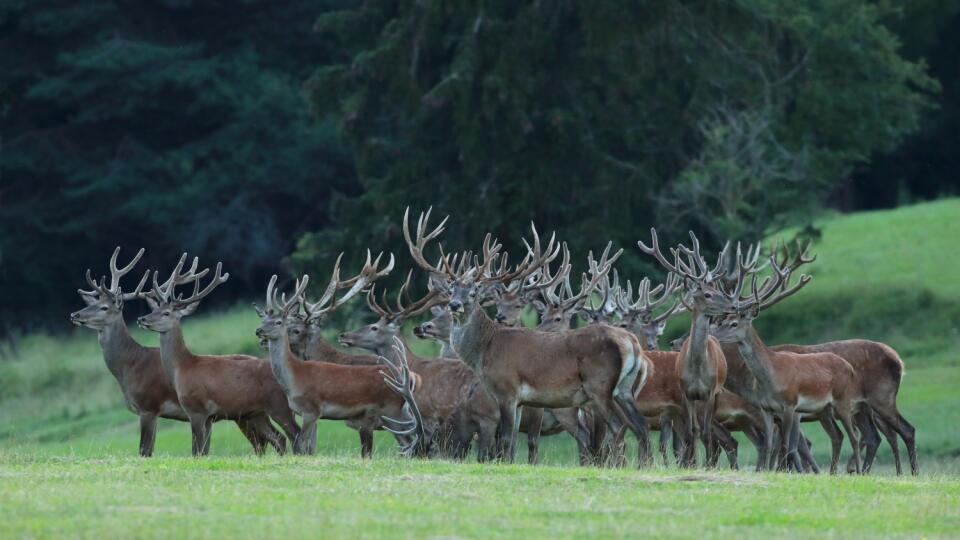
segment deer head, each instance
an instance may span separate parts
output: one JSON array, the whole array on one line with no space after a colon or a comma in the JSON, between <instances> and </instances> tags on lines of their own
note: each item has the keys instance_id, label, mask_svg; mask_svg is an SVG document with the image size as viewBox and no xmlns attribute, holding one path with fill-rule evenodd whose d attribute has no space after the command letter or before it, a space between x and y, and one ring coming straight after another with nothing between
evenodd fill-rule
<instances>
[{"instance_id":1,"label":"deer head","mask_svg":"<svg viewBox=\"0 0 960 540\"><path fill-rule=\"evenodd\" d=\"M184 273L183 268L188 254L184 253L167 280L162 285L158 281L158 271L153 272L153 286L150 294L143 295L152 311L147 315L138 318L138 325L143 328L160 333L165 333L178 326L181 319L195 312L201 300L211 293L215 288L228 280L230 274L222 274L222 263L218 261L214 275L205 288L200 289L200 281L207 274L209 269L196 273L198 259L195 257L189 270ZM188 298L175 294L175 287L190 282L194 282L194 291Z\"/></svg>"},{"instance_id":2,"label":"deer head","mask_svg":"<svg viewBox=\"0 0 960 540\"><path fill-rule=\"evenodd\" d=\"M260 341L277 341L288 335L290 330L288 323L294 311L299 309L300 302L309 281L309 276L305 275L301 279L296 281L294 292L288 300L285 294L278 298L276 289L277 275L273 275L269 282L266 294L266 301L265 308L254 306L261 319L261 324L255 332Z\"/></svg>"},{"instance_id":3,"label":"deer head","mask_svg":"<svg viewBox=\"0 0 960 540\"><path fill-rule=\"evenodd\" d=\"M621 317L619 326L629 331L638 337L647 350L655 350L669 318L683 310L683 305L677 300L672 306L668 305L680 289L680 281L676 274L668 274L666 282L651 289L651 281L647 278L643 278L637 288L637 297L633 298L633 289L632 284L628 279L626 288L621 290L617 296L616 301ZM662 310L658 315L657 310Z\"/></svg>"},{"instance_id":4,"label":"deer head","mask_svg":"<svg viewBox=\"0 0 960 540\"><path fill-rule=\"evenodd\" d=\"M543 300L536 300L532 303L540 315L539 330L550 331L557 331L569 329L574 318L599 284L607 277L607 273L622 250L611 259L609 254L613 243L608 243L598 263L594 258L592 251L588 255L588 264L591 278L582 273L580 290L578 294L574 294L570 282L569 253L565 243L563 246L564 258L558 273L551 279L548 266L543 267L544 282L540 289Z\"/></svg>"},{"instance_id":5,"label":"deer head","mask_svg":"<svg viewBox=\"0 0 960 540\"><path fill-rule=\"evenodd\" d=\"M452 316L446 306L438 305L430 306L430 311L433 318L425 322L418 326L414 327L413 332L415 336L421 339L430 339L441 342L449 340L453 324Z\"/></svg>"},{"instance_id":6,"label":"deer head","mask_svg":"<svg viewBox=\"0 0 960 540\"><path fill-rule=\"evenodd\" d=\"M349 347L358 347L372 351L380 351L387 350L395 344L395 339L400 336L404 322L409 318L418 316L444 300L439 292L432 290L417 301L412 301L408 295L412 274L412 269L407 275L406 280L396 295L395 304L396 309L391 309L386 300L386 290L378 303L376 296L375 286L370 289L367 295L367 304L371 311L380 317L376 322L353 331L341 333L338 340L341 345Z\"/></svg>"},{"instance_id":7,"label":"deer head","mask_svg":"<svg viewBox=\"0 0 960 540\"><path fill-rule=\"evenodd\" d=\"M141 292L149 276L150 270L146 271L134 291L130 293L123 293L120 286L120 279L134 268L146 250L141 248L131 261L122 268L118 268L117 261L121 247L117 247L112 254L109 264L111 275L110 287L106 286L105 277L101 276L100 281L96 282L92 277L91 272L88 268L85 275L87 283L92 288L88 290L78 289L78 293L86 304L84 309L71 313L70 319L73 324L84 326L97 330L101 330L113 324L123 323L122 309L124 301L141 297Z\"/></svg>"},{"instance_id":8,"label":"deer head","mask_svg":"<svg viewBox=\"0 0 960 540\"><path fill-rule=\"evenodd\" d=\"M314 303L308 302L301 296L301 307L305 315L292 316L288 323L288 331L291 341L291 348L303 350L314 350L324 339L323 332L327 319L339 307L361 292L366 291L377 280L389 274L393 269L395 262L394 255L390 254L389 260L382 269L380 265L383 253L378 254L377 258L372 258L371 252L367 250L366 259L361 271L354 277L344 280L340 280L340 266L343 254L338 256L326 288L318 301ZM292 335L295 330L303 332L296 338ZM338 297L336 292L343 289L347 291Z\"/></svg>"}]
</instances>

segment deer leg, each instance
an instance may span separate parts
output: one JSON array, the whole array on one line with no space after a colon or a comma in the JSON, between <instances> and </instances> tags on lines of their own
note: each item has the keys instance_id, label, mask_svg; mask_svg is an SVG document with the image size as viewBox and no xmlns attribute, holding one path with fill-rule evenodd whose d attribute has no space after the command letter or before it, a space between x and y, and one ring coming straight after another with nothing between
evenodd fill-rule
<instances>
[{"instance_id":1,"label":"deer leg","mask_svg":"<svg viewBox=\"0 0 960 540\"><path fill-rule=\"evenodd\" d=\"M527 418L528 465L536 465L538 461L539 442L544 412L542 408L527 407L525 406L521 408L521 414Z\"/></svg>"},{"instance_id":2,"label":"deer leg","mask_svg":"<svg viewBox=\"0 0 960 540\"><path fill-rule=\"evenodd\" d=\"M700 429L699 420L696 409L696 403L685 399L685 408L687 412L688 432L689 439L685 441L684 452L682 463L682 467L688 468L696 466L697 442L700 438Z\"/></svg>"},{"instance_id":3,"label":"deer leg","mask_svg":"<svg viewBox=\"0 0 960 540\"><path fill-rule=\"evenodd\" d=\"M302 444L301 430L289 408L284 408L274 412L267 413L269 417L277 424L289 440L292 441L293 451L294 454L302 454L306 453L301 446Z\"/></svg>"},{"instance_id":4,"label":"deer leg","mask_svg":"<svg viewBox=\"0 0 960 540\"><path fill-rule=\"evenodd\" d=\"M815 474L820 474L820 469L813 456L811 450L811 442L804 436L803 432L799 428L799 422L798 425L798 452L803 466L804 472L811 472Z\"/></svg>"},{"instance_id":5,"label":"deer leg","mask_svg":"<svg viewBox=\"0 0 960 540\"><path fill-rule=\"evenodd\" d=\"M738 443L729 430L725 426L715 420L713 423L714 433L718 444L717 446L723 450L727 457L731 470L739 470L738 457ZM719 456L719 449L716 453L717 457L713 459L713 466L716 466Z\"/></svg>"},{"instance_id":6,"label":"deer leg","mask_svg":"<svg viewBox=\"0 0 960 540\"><path fill-rule=\"evenodd\" d=\"M758 460L757 471L769 471L773 469L774 461L774 455L776 454L778 446L775 445L776 431L776 426L773 415L768 410L761 411L764 427L765 445L765 452L761 459Z\"/></svg>"},{"instance_id":7,"label":"deer leg","mask_svg":"<svg viewBox=\"0 0 960 540\"><path fill-rule=\"evenodd\" d=\"M842 403L835 406L836 413L840 420L844 430L847 434L853 451L854 465L854 471L857 475L861 473L860 447L859 436L853 422L853 416L852 405L849 403Z\"/></svg>"},{"instance_id":8,"label":"deer leg","mask_svg":"<svg viewBox=\"0 0 960 540\"><path fill-rule=\"evenodd\" d=\"M792 463L797 473L802 471L802 466L800 462L797 448L799 436L799 429L794 426L795 423L799 424L799 417L794 411L788 410L781 415L781 436L782 442L786 445L785 464L788 471Z\"/></svg>"},{"instance_id":9,"label":"deer leg","mask_svg":"<svg viewBox=\"0 0 960 540\"><path fill-rule=\"evenodd\" d=\"M861 436L861 453L863 456L862 473L867 473L875 457L881 441L879 433L875 424L872 418L872 410L866 404L860 404L857 409L854 415L854 422ZM847 472L851 474L854 470L852 455L847 464Z\"/></svg>"},{"instance_id":10,"label":"deer leg","mask_svg":"<svg viewBox=\"0 0 960 540\"><path fill-rule=\"evenodd\" d=\"M662 414L660 418L660 429L658 449L662 460L665 467L669 465L669 459L667 453L667 448L669 444L673 430L673 422L666 414Z\"/></svg>"},{"instance_id":11,"label":"deer leg","mask_svg":"<svg viewBox=\"0 0 960 540\"><path fill-rule=\"evenodd\" d=\"M742 430L744 434L754 447L756 451L759 460L763 458L765 451L763 447L765 443L765 436L763 430L762 425L756 425L753 418L751 417L748 425L744 426Z\"/></svg>"},{"instance_id":12,"label":"deer leg","mask_svg":"<svg viewBox=\"0 0 960 540\"><path fill-rule=\"evenodd\" d=\"M515 401L510 403L504 403L499 405L500 413L500 442L498 452L501 459L509 463L513 463L515 455L515 441L517 436L518 430L517 420L519 419L517 403Z\"/></svg>"},{"instance_id":13,"label":"deer leg","mask_svg":"<svg viewBox=\"0 0 960 540\"><path fill-rule=\"evenodd\" d=\"M140 430L140 434L139 455L143 457L151 457L153 453L155 443L156 427L156 415L149 413L144 413L139 416Z\"/></svg>"},{"instance_id":14,"label":"deer leg","mask_svg":"<svg viewBox=\"0 0 960 540\"><path fill-rule=\"evenodd\" d=\"M372 425L363 425L358 431L361 449L361 459L370 459L372 456L374 431Z\"/></svg>"},{"instance_id":15,"label":"deer leg","mask_svg":"<svg viewBox=\"0 0 960 540\"><path fill-rule=\"evenodd\" d=\"M825 411L820 414L818 418L822 427L830 439L831 445L831 453L830 474L834 476L837 472L843 441L843 434L837 426L835 422L832 410L828 407Z\"/></svg>"},{"instance_id":16,"label":"deer leg","mask_svg":"<svg viewBox=\"0 0 960 540\"><path fill-rule=\"evenodd\" d=\"M301 454L306 454L313 455L315 448L311 443L316 439L316 423L319 416L312 414L302 414L302 426L297 438L294 443L294 449L299 448Z\"/></svg>"},{"instance_id":17,"label":"deer leg","mask_svg":"<svg viewBox=\"0 0 960 540\"><path fill-rule=\"evenodd\" d=\"M645 417L639 411L631 394L624 395L615 389L614 396L615 405L619 405L619 409L613 409L623 417L621 419L635 435L638 446L638 467L647 466L651 465L653 460L650 446L649 433Z\"/></svg>"},{"instance_id":18,"label":"deer leg","mask_svg":"<svg viewBox=\"0 0 960 540\"><path fill-rule=\"evenodd\" d=\"M204 451L206 436L205 428L207 416L203 414L196 415L191 415L190 420L192 439L192 455L196 457L204 455Z\"/></svg>"},{"instance_id":19,"label":"deer leg","mask_svg":"<svg viewBox=\"0 0 960 540\"><path fill-rule=\"evenodd\" d=\"M264 454L266 441L264 437L250 425L249 417L241 417L234 420L241 432L251 445L256 455L261 456Z\"/></svg>"},{"instance_id":20,"label":"deer leg","mask_svg":"<svg viewBox=\"0 0 960 540\"><path fill-rule=\"evenodd\" d=\"M577 427L576 425L577 434L575 437L578 443L578 454L580 466L587 466L593 463L595 457L592 446L594 438L590 424L591 417L589 419L585 408L579 408L577 414Z\"/></svg>"},{"instance_id":21,"label":"deer leg","mask_svg":"<svg viewBox=\"0 0 960 540\"><path fill-rule=\"evenodd\" d=\"M871 411L870 418L874 426L880 430L890 447L894 457L897 475L902 475L902 465L897 436L896 431L885 421ZM863 465L864 472L869 472L876 455L876 448L873 454L869 454L869 446Z\"/></svg>"},{"instance_id":22,"label":"deer leg","mask_svg":"<svg viewBox=\"0 0 960 540\"><path fill-rule=\"evenodd\" d=\"M716 447L714 436L716 433L714 419L716 407L716 396L714 395L702 402L702 410L701 412L703 420L701 424L702 429L701 431L705 452L705 467L715 467L719 458L719 451Z\"/></svg>"},{"instance_id":23,"label":"deer leg","mask_svg":"<svg viewBox=\"0 0 960 540\"><path fill-rule=\"evenodd\" d=\"M478 434L478 451L477 456L478 462L483 463L495 459L497 452L497 427L495 422L491 421L482 423L479 427Z\"/></svg>"},{"instance_id":24,"label":"deer leg","mask_svg":"<svg viewBox=\"0 0 960 540\"><path fill-rule=\"evenodd\" d=\"M874 406L874 410L880 418L890 426L904 441L906 445L911 466L911 471L912 475L917 475L919 470L916 453L915 434L915 429L899 412L894 405L880 405Z\"/></svg>"},{"instance_id":25,"label":"deer leg","mask_svg":"<svg viewBox=\"0 0 960 540\"><path fill-rule=\"evenodd\" d=\"M205 435L203 443L203 455L208 455L212 438L212 431L213 417L209 416L205 419L204 428Z\"/></svg>"}]
</instances>

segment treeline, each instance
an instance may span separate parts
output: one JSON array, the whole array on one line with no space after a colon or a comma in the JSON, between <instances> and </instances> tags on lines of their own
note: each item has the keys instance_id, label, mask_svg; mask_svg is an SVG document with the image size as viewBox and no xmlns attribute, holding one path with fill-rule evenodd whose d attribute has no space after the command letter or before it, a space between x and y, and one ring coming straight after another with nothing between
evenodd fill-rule
<instances>
[{"instance_id":1,"label":"treeline","mask_svg":"<svg viewBox=\"0 0 960 540\"><path fill-rule=\"evenodd\" d=\"M722 238L752 239L786 224L802 223L826 202L854 209L953 192L960 183L950 165L960 135L956 65L960 1L903 3L832 0L810 4L785 0L602 2L296 2L179 0L144 3L0 0L0 280L2 329L59 321L74 305L85 267L102 274L113 246L147 247L146 265L164 269L184 250L224 263L232 278L218 298L259 297L270 272L326 272L339 250L356 266L366 247L404 253L399 226L404 206L454 215L445 238L449 248L476 247L485 231L495 232L514 254L530 220L563 236L577 252L600 249L608 239L632 247L639 232L656 223L670 239L692 227L712 243ZM635 250L628 249L622 264L628 272L652 271Z\"/></svg>"}]
</instances>

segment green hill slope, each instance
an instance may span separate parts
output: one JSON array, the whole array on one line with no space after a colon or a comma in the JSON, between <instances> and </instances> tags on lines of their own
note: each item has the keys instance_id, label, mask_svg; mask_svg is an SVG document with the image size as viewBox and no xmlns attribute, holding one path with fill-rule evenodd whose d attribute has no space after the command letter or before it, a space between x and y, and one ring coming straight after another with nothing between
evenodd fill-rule
<instances>
[{"instance_id":1,"label":"green hill slope","mask_svg":"<svg viewBox=\"0 0 960 540\"><path fill-rule=\"evenodd\" d=\"M831 217L818 223L824 236L812 249L819 257L809 270L815 278L803 291L762 316L757 325L768 343L796 342L805 343L855 337L884 341L897 349L908 367L899 400L904 414L918 429L918 447L925 456L951 460L960 456L960 400L954 390L960 386L960 255L955 248L960 238L960 200L947 200L886 211ZM36 452L55 452L92 445L133 453L136 445L136 418L125 410L115 382L104 367L93 331L77 329L61 336L33 335L21 339L19 358L0 360L0 446L29 446ZM230 311L194 316L184 324L186 340L197 352L258 352L253 332L258 320L250 307L239 307ZM319 451L352 454L359 451L355 433L332 421L324 427ZM189 429L168 421L158 439L158 453L189 454ZM215 429L214 452L245 454L249 451L235 427ZM574 464L573 443L556 437L542 452L547 462ZM156 335L136 330L135 337L145 344L157 344ZM809 428L820 453L828 447L816 428ZM683 333L685 322L672 323L668 336ZM881 449L881 461L889 460L889 449ZM380 448L393 444L381 437Z\"/></svg>"}]
</instances>

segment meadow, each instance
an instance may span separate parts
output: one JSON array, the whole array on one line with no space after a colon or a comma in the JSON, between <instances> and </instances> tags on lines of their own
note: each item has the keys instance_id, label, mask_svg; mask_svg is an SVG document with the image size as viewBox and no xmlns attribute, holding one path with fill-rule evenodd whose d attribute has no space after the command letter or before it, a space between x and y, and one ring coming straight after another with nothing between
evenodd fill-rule
<instances>
[{"instance_id":1,"label":"meadow","mask_svg":"<svg viewBox=\"0 0 960 540\"><path fill-rule=\"evenodd\" d=\"M552 437L543 442L541 466L406 461L396 458L393 440L378 433L374 460L361 462L356 433L332 421L322 425L317 457L254 457L235 426L216 424L211 458L191 459L187 425L162 420L154 459L136 458L137 419L125 409L115 382L104 367L94 333L89 330L23 336L17 357L0 359L0 537L279 537L302 533L330 537L527 537L531 535L701 537L737 536L948 537L960 535L960 407L960 261L960 200L952 199L886 211L824 217L817 222L823 236L812 248L819 258L810 269L815 279L803 292L764 315L757 323L767 343L812 342L860 336L886 342L898 350L908 368L899 395L900 410L917 428L922 476L897 478L891 475L890 453L884 442L874 474L868 477L819 477L724 471L683 471L659 465L649 471L575 468L575 447L567 437ZM250 306L193 316L183 324L187 342L197 352L258 352L253 332L258 320ZM825 462L828 443L818 428L806 428L819 461ZM673 321L664 340L685 331L686 320ZM741 465L752 468L753 452L741 442ZM134 336L143 343L156 344L156 336L136 329ZM435 349L410 338L423 353ZM140 314L141 306L129 306L128 315Z\"/></svg>"}]
</instances>

